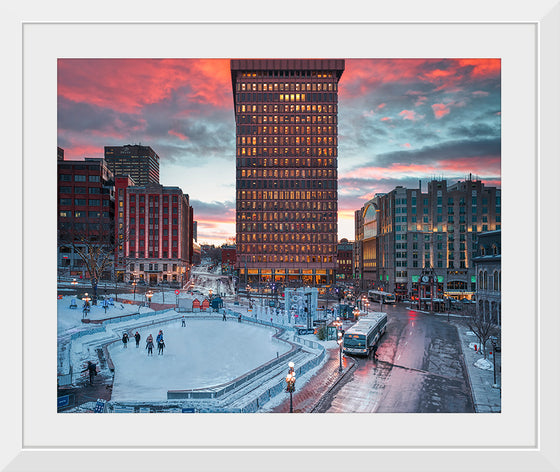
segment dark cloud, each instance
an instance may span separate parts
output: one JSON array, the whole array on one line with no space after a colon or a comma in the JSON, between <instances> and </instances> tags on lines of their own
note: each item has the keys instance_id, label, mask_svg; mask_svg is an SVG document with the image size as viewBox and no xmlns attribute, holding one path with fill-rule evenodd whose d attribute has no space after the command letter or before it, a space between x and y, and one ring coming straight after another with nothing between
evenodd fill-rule
<instances>
[{"instance_id":1,"label":"dark cloud","mask_svg":"<svg viewBox=\"0 0 560 472\"><path fill-rule=\"evenodd\" d=\"M426 165L428 164L437 165L438 161L445 160L466 159L470 157L489 156L500 156L501 150L501 140L498 138L488 138L490 139L472 140L456 140L443 142L432 146L426 146L419 149L414 149L390 152L375 155L375 159L364 165L369 166L381 167L399 163L406 164Z\"/></svg>"},{"instance_id":2,"label":"dark cloud","mask_svg":"<svg viewBox=\"0 0 560 472\"><path fill-rule=\"evenodd\" d=\"M234 220L234 214L236 206L234 202L230 201L220 202L215 201L211 202L204 202L199 200L191 199L190 203L193 208L194 216L195 220L201 217L205 219L212 220L225 221L229 222Z\"/></svg>"}]
</instances>

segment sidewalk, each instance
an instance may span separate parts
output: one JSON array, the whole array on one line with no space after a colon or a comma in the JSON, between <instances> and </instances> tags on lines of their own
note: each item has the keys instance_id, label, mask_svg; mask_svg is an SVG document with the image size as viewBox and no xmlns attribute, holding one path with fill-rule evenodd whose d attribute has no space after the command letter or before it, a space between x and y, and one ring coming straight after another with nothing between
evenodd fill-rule
<instances>
[{"instance_id":1,"label":"sidewalk","mask_svg":"<svg viewBox=\"0 0 560 472\"><path fill-rule=\"evenodd\" d=\"M318 404L323 396L333 388L348 372L354 366L354 361L350 358L343 356L343 371L339 373L339 351L337 348L328 350L329 358L320 370L300 389L298 389L296 380L296 391L293 395L293 409L294 413L311 413ZM289 393L283 393L286 397L285 401L273 409L271 412L276 413L288 413L290 406Z\"/></svg>"},{"instance_id":2,"label":"sidewalk","mask_svg":"<svg viewBox=\"0 0 560 472\"><path fill-rule=\"evenodd\" d=\"M473 349L468 345L471 343L477 343L477 339L475 335L467 335L468 329L466 326L455 323L461 342L463 354L473 398L474 405L476 413L497 413L501 412L501 355L497 352L496 361L496 382L499 388L493 388L494 380L494 371L481 369L474 366L477 361L484 358L483 355ZM492 355L488 355L487 360L493 363ZM487 351L494 351L491 348Z\"/></svg>"}]
</instances>

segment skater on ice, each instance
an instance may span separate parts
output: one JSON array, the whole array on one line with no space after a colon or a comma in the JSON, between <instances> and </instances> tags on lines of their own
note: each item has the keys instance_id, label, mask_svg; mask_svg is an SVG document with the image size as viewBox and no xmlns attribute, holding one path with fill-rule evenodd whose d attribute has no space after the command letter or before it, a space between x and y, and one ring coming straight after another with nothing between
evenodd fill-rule
<instances>
[{"instance_id":1,"label":"skater on ice","mask_svg":"<svg viewBox=\"0 0 560 472\"><path fill-rule=\"evenodd\" d=\"M163 334L162 330L159 330L159 332L156 338L156 343L158 343L163 340Z\"/></svg>"},{"instance_id":2,"label":"skater on ice","mask_svg":"<svg viewBox=\"0 0 560 472\"><path fill-rule=\"evenodd\" d=\"M128 338L128 333L125 332L123 335L122 340L124 347L125 348L127 348Z\"/></svg>"},{"instance_id":3,"label":"skater on ice","mask_svg":"<svg viewBox=\"0 0 560 472\"><path fill-rule=\"evenodd\" d=\"M154 348L153 336L150 334L147 339L146 342L146 348L148 351L148 355L153 355L153 346Z\"/></svg>"},{"instance_id":4,"label":"skater on ice","mask_svg":"<svg viewBox=\"0 0 560 472\"><path fill-rule=\"evenodd\" d=\"M185 318L183 315L182 320L182 327L185 327L186 325Z\"/></svg>"},{"instance_id":5,"label":"skater on ice","mask_svg":"<svg viewBox=\"0 0 560 472\"><path fill-rule=\"evenodd\" d=\"M141 336L137 330L134 336L136 344L136 348L140 347L139 346L140 340L141 340Z\"/></svg>"},{"instance_id":6,"label":"skater on ice","mask_svg":"<svg viewBox=\"0 0 560 472\"><path fill-rule=\"evenodd\" d=\"M165 344L163 338L163 336L158 342L158 355L163 355L163 350L165 346Z\"/></svg>"}]
</instances>

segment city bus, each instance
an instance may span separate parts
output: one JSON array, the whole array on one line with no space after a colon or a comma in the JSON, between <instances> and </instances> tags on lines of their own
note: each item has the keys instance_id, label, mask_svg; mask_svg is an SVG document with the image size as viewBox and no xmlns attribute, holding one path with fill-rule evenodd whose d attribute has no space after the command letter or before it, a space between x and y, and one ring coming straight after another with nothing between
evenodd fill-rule
<instances>
[{"instance_id":1,"label":"city bus","mask_svg":"<svg viewBox=\"0 0 560 472\"><path fill-rule=\"evenodd\" d=\"M381 302L388 304L392 304L396 303L396 298L395 294L383 291L373 290L368 290L368 297L371 301L376 302Z\"/></svg>"},{"instance_id":2,"label":"city bus","mask_svg":"<svg viewBox=\"0 0 560 472\"><path fill-rule=\"evenodd\" d=\"M343 342L343 353L351 355L359 355L368 356L371 350L377 343L386 330L387 320L387 313L377 312L363 317L354 325L345 332Z\"/></svg>"}]
</instances>

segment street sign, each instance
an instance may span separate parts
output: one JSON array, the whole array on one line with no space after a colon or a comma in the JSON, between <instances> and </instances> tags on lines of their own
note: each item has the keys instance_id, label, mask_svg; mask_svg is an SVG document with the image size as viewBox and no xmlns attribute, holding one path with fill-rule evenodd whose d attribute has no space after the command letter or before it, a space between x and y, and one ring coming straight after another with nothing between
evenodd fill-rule
<instances>
[{"instance_id":1,"label":"street sign","mask_svg":"<svg viewBox=\"0 0 560 472\"><path fill-rule=\"evenodd\" d=\"M98 399L94 408L94 413L104 413L105 411L106 401L101 399Z\"/></svg>"},{"instance_id":2,"label":"street sign","mask_svg":"<svg viewBox=\"0 0 560 472\"><path fill-rule=\"evenodd\" d=\"M65 395L57 398L57 409L59 409L65 407L69 405L69 395Z\"/></svg>"}]
</instances>

